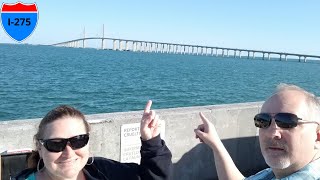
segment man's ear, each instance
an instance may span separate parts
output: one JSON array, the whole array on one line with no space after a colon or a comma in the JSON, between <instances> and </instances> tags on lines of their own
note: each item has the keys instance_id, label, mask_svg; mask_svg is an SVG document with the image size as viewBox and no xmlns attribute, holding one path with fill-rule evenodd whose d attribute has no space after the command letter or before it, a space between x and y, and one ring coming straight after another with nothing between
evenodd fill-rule
<instances>
[{"instance_id":1,"label":"man's ear","mask_svg":"<svg viewBox=\"0 0 320 180\"><path fill-rule=\"evenodd\" d=\"M319 125L316 131L316 136L317 136L315 144L315 149L320 149L320 127Z\"/></svg>"}]
</instances>

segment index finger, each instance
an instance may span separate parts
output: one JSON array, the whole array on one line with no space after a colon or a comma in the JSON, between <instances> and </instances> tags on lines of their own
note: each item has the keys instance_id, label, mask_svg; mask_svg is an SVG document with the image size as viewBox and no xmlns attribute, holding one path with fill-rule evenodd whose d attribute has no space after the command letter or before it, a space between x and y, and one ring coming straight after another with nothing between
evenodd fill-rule
<instances>
[{"instance_id":1,"label":"index finger","mask_svg":"<svg viewBox=\"0 0 320 180\"><path fill-rule=\"evenodd\" d=\"M207 125L209 124L209 120L206 118L202 112L199 113L199 114L204 124Z\"/></svg>"},{"instance_id":2,"label":"index finger","mask_svg":"<svg viewBox=\"0 0 320 180\"><path fill-rule=\"evenodd\" d=\"M149 100L148 101L145 107L144 112L145 113L149 113L151 108L152 102L153 101Z\"/></svg>"}]
</instances>

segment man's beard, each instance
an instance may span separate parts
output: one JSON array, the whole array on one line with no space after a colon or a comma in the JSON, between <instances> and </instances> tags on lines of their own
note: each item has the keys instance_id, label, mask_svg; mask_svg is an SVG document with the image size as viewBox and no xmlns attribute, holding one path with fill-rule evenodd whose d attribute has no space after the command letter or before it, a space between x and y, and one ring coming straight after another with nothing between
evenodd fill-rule
<instances>
[{"instance_id":1,"label":"man's beard","mask_svg":"<svg viewBox=\"0 0 320 180\"><path fill-rule=\"evenodd\" d=\"M276 169L284 169L290 166L291 164L291 162L288 154L289 150L288 152L289 149L286 143L280 140L266 140L263 142L264 146L263 145L264 151L263 156L266 162L271 168ZM277 152L277 148L278 150L280 152ZM272 149L273 147L274 149L273 151Z\"/></svg>"}]
</instances>

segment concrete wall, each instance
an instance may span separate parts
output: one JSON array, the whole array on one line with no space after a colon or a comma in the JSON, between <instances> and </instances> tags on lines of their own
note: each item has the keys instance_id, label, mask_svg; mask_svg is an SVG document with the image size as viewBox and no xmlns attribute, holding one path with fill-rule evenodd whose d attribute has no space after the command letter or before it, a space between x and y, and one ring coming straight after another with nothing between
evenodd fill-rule
<instances>
[{"instance_id":1,"label":"concrete wall","mask_svg":"<svg viewBox=\"0 0 320 180\"><path fill-rule=\"evenodd\" d=\"M214 158L210 149L206 145L202 144L196 139L193 131L201 122L198 112L203 112L215 125L219 135L240 170L245 174L249 174L266 167L260 151L257 135L257 129L253 123L253 116L258 113L262 104L261 102L248 103L206 106L166 109L156 109L156 113L159 114L160 118L166 122L165 127L165 140L173 155L174 170L173 179L216 179L216 173L214 163ZM102 156L117 160L120 160L120 128L122 124L133 123L139 122L143 111L136 111L134 112L126 112L88 115L87 118L92 125L92 129L90 147L92 154L96 156ZM29 148L33 148L32 138L36 131L40 119L30 119L26 120L6 121L0 122L0 153L6 149Z\"/></svg>"}]
</instances>

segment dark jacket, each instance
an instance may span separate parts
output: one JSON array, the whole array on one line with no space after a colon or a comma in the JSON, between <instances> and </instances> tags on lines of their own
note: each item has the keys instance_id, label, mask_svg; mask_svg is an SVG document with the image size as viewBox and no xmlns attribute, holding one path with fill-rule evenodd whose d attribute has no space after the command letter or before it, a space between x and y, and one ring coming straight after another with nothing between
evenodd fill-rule
<instances>
[{"instance_id":1,"label":"dark jacket","mask_svg":"<svg viewBox=\"0 0 320 180\"><path fill-rule=\"evenodd\" d=\"M154 138L147 141L142 141L142 144L140 152L141 154L141 158L140 165L133 163L121 163L116 161L101 157L94 157L93 164L87 165L82 169L86 177L86 180L162 180L169 179L172 168L172 164L171 159L172 156L170 151L165 144L165 142L161 139L159 134L158 136ZM16 178L18 180L23 180L27 177L32 173L36 171L36 169L26 169L17 175ZM93 161L89 158L88 164Z\"/></svg>"}]
</instances>

